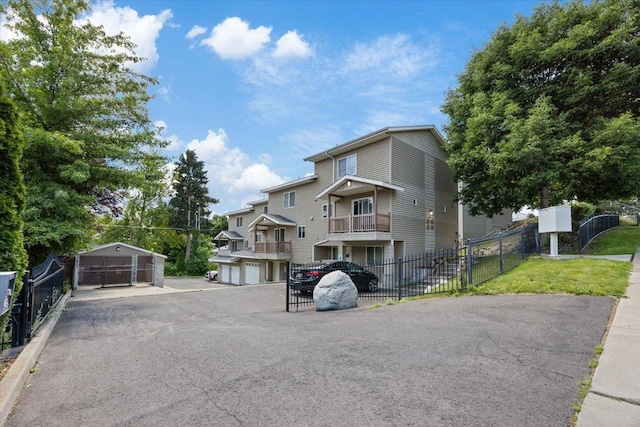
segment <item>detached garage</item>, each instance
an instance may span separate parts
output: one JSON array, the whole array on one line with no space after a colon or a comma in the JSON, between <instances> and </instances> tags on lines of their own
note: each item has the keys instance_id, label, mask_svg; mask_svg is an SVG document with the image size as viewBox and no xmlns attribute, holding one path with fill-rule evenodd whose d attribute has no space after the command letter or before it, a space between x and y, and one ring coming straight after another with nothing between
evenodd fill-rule
<instances>
[{"instance_id":1,"label":"detached garage","mask_svg":"<svg viewBox=\"0 0 640 427\"><path fill-rule=\"evenodd\" d=\"M148 283L154 286L163 287L164 277L164 264L167 256L119 242L99 246L89 251L82 252L76 255L73 285L74 289L81 286L133 285L137 283Z\"/></svg>"}]
</instances>

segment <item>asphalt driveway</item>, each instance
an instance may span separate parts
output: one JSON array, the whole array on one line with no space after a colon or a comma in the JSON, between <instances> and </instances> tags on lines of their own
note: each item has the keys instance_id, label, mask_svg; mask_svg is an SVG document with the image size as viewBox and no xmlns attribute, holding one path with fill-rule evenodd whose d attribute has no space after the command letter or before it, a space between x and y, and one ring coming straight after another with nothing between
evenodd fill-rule
<instances>
[{"instance_id":1,"label":"asphalt driveway","mask_svg":"<svg viewBox=\"0 0 640 427\"><path fill-rule=\"evenodd\" d=\"M224 287L204 291L70 303L57 324L6 426L516 426L561 426L569 424L580 381L589 373L588 363L603 335L615 300L604 297L548 296L541 295L457 297L399 304L372 309L358 308L341 312L284 312L285 290L283 284L246 287Z\"/></svg>"}]
</instances>

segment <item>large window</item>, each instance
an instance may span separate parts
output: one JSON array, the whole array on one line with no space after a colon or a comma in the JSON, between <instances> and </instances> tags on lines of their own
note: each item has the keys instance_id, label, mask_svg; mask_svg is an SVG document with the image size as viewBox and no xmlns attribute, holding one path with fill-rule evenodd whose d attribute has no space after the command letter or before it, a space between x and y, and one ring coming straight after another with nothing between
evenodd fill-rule
<instances>
[{"instance_id":1,"label":"large window","mask_svg":"<svg viewBox=\"0 0 640 427\"><path fill-rule=\"evenodd\" d=\"M290 192L284 193L284 202L283 204L284 208L290 208L295 206L295 190L294 192Z\"/></svg>"},{"instance_id":2,"label":"large window","mask_svg":"<svg viewBox=\"0 0 640 427\"><path fill-rule=\"evenodd\" d=\"M364 215L373 213L373 197L366 197L368 198L358 199L353 201L353 205L352 212L353 215Z\"/></svg>"},{"instance_id":3,"label":"large window","mask_svg":"<svg viewBox=\"0 0 640 427\"><path fill-rule=\"evenodd\" d=\"M366 249L366 261L368 265L379 265L383 264L383 246L367 246Z\"/></svg>"},{"instance_id":4,"label":"large window","mask_svg":"<svg viewBox=\"0 0 640 427\"><path fill-rule=\"evenodd\" d=\"M356 175L356 155L354 154L347 157L338 160L338 178L347 175Z\"/></svg>"}]
</instances>

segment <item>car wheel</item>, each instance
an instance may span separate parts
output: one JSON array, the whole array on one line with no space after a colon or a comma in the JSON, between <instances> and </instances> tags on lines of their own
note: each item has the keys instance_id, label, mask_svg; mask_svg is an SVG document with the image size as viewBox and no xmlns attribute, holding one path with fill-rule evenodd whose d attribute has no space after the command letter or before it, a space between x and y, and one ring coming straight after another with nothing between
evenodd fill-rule
<instances>
[{"instance_id":1,"label":"car wheel","mask_svg":"<svg viewBox=\"0 0 640 427\"><path fill-rule=\"evenodd\" d=\"M376 292L378 289L378 282L375 280L371 280L368 284L367 290L370 292Z\"/></svg>"}]
</instances>

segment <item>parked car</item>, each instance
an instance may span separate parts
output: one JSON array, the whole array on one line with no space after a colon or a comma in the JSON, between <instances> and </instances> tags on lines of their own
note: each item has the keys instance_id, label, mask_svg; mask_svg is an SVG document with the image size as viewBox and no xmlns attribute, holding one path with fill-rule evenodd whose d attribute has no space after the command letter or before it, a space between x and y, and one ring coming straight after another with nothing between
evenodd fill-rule
<instances>
[{"instance_id":1,"label":"parked car","mask_svg":"<svg viewBox=\"0 0 640 427\"><path fill-rule=\"evenodd\" d=\"M211 281L217 280L218 274L217 270L210 270L205 273L205 278Z\"/></svg>"},{"instance_id":2,"label":"parked car","mask_svg":"<svg viewBox=\"0 0 640 427\"><path fill-rule=\"evenodd\" d=\"M375 274L352 262L341 261L337 261L324 265L317 265L305 268L297 269L293 269L291 273L291 287L302 292L312 292L317 284L323 276L330 272L339 270L347 274L351 279L359 291L377 292L378 288L378 278Z\"/></svg>"}]
</instances>

